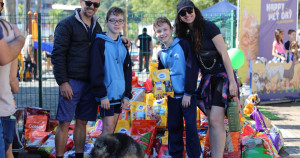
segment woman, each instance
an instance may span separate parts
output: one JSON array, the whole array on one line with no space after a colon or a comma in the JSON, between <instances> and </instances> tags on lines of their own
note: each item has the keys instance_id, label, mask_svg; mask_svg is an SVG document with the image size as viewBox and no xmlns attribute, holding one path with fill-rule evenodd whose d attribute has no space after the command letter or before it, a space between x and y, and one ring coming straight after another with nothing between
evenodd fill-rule
<instances>
[{"instance_id":1,"label":"woman","mask_svg":"<svg viewBox=\"0 0 300 158\"><path fill-rule=\"evenodd\" d=\"M227 106L228 96L238 96L238 85L227 51L223 38L218 27L214 23L204 20L198 8L197 9L191 0L181 0L177 5L177 12L178 14L175 20L175 35L189 41L197 57L201 71L203 77L199 86L197 95L200 100L200 105L205 107L209 122L209 136L212 153L212 158L222 158L224 150L226 135L224 125L225 110Z\"/></svg>"},{"instance_id":2,"label":"woman","mask_svg":"<svg viewBox=\"0 0 300 158\"><path fill-rule=\"evenodd\" d=\"M16 123L16 119L14 115L16 111L16 107L14 103L13 94L11 93L17 93L19 89L19 82L17 78L18 63L18 59L16 58L15 60L6 65L2 66L0 66L0 85L1 89L0 94L0 118L2 123L3 131L3 135L5 150L5 158L9 158L13 157L12 148L12 144L15 132ZM4 38L7 42L14 40L15 36L14 34L13 27L11 24L4 20L0 19L0 27L2 27Z\"/></svg>"},{"instance_id":3,"label":"woman","mask_svg":"<svg viewBox=\"0 0 300 158\"><path fill-rule=\"evenodd\" d=\"M275 36L274 41L272 45L272 55L274 56L273 60L276 61L280 60L281 61L286 61L287 57L286 59L286 55L288 52L289 51L285 49L283 41L284 37L284 31L280 29L276 29L275 32Z\"/></svg>"}]
</instances>

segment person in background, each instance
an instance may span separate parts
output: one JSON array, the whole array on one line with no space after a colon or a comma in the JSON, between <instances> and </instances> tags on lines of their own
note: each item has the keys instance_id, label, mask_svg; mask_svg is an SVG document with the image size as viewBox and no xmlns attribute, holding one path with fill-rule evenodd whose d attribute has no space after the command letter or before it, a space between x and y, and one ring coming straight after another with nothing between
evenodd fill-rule
<instances>
[{"instance_id":1,"label":"person in background","mask_svg":"<svg viewBox=\"0 0 300 158\"><path fill-rule=\"evenodd\" d=\"M273 60L276 61L280 60L281 61L285 61L287 60L286 55L288 51L285 49L283 41L284 37L284 31L280 29L276 29L275 32L275 38L273 44L272 55L274 56Z\"/></svg>"},{"instance_id":2,"label":"person in background","mask_svg":"<svg viewBox=\"0 0 300 158\"><path fill-rule=\"evenodd\" d=\"M291 50L290 45L292 41L296 41L296 31L292 29L288 30L288 32L289 40L285 42L284 46L286 50L289 50L289 52L287 52L287 62L292 61L293 61L293 56L294 58L293 52Z\"/></svg>"},{"instance_id":3,"label":"person in background","mask_svg":"<svg viewBox=\"0 0 300 158\"><path fill-rule=\"evenodd\" d=\"M152 39L151 36L147 34L147 28L143 28L143 33L139 35L138 36L135 40L135 44L137 47L137 42L139 39L140 43L138 47L139 49L139 72L142 72L143 68L143 59L145 60L144 65L145 70L146 68L146 72L149 72L149 61L151 58L152 42L151 43Z\"/></svg>"},{"instance_id":4,"label":"person in background","mask_svg":"<svg viewBox=\"0 0 300 158\"><path fill-rule=\"evenodd\" d=\"M45 53L47 65L46 66L46 74L49 74L50 66L51 64L53 69L53 65L51 63L51 58L52 52L45 51L47 52ZM53 44L53 35L49 35L49 41L48 42Z\"/></svg>"}]
</instances>

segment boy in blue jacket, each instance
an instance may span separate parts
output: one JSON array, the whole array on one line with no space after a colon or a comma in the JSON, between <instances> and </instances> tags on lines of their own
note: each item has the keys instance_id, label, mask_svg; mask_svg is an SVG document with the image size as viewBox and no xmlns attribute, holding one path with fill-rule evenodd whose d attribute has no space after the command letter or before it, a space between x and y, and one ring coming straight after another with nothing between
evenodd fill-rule
<instances>
[{"instance_id":1,"label":"boy in blue jacket","mask_svg":"<svg viewBox=\"0 0 300 158\"><path fill-rule=\"evenodd\" d=\"M159 51L158 58L159 65L158 69L162 69L167 68L170 70L170 76L174 91L174 97L168 97L168 117L167 119L169 135L168 138L168 147L170 155L174 158L181 158L184 150L183 135L184 128L183 123L183 117L185 121L186 135L186 148L188 157L193 158L199 158L201 154L200 144L197 132L196 119L196 97L194 96L197 86L197 80L199 67L195 56L192 51L191 47L187 41L177 38L173 39L172 35L173 29L171 25L169 20L165 17L159 17L154 21L153 28L156 36L162 43L162 49L160 53ZM163 96L158 96L159 99Z\"/></svg>"},{"instance_id":2,"label":"boy in blue jacket","mask_svg":"<svg viewBox=\"0 0 300 158\"><path fill-rule=\"evenodd\" d=\"M107 14L105 23L108 29L107 33L97 34L91 53L91 60L90 77L91 81L92 91L96 98L96 100L100 105L100 114L102 118L103 123L103 127L102 134L113 134L115 126L118 120L118 117L121 112L123 106L127 106L131 97L132 73L130 56L120 37L120 33L124 25L124 11L121 9L116 7L112 7Z\"/></svg>"}]
</instances>

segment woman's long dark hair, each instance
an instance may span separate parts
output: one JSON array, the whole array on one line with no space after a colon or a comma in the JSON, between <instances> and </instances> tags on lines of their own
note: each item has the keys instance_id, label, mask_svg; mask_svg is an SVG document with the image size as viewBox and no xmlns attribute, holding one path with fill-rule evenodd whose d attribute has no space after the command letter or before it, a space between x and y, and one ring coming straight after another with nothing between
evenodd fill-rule
<instances>
[{"instance_id":1,"label":"woman's long dark hair","mask_svg":"<svg viewBox=\"0 0 300 158\"><path fill-rule=\"evenodd\" d=\"M202 43L201 45L202 38L204 31L204 18L201 13L199 9L196 7L194 7L195 17L195 19L193 23L192 29L189 28L187 23L183 22L181 19L179 14L177 14L177 18L176 16L174 27L175 25L175 35L180 38L187 40L188 40L192 47L195 53L197 53L202 47Z\"/></svg>"}]
</instances>

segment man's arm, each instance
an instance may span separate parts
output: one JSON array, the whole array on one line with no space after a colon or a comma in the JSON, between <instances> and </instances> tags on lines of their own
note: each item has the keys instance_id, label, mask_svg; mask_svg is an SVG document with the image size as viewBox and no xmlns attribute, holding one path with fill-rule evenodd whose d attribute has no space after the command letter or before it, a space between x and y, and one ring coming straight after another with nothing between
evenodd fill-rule
<instances>
[{"instance_id":1,"label":"man's arm","mask_svg":"<svg viewBox=\"0 0 300 158\"><path fill-rule=\"evenodd\" d=\"M12 41L8 43L2 38L0 41L0 66L6 65L7 64L12 61L17 57L21 50L24 44L25 40L25 39L22 35L21 31L14 25L13 26L14 33L15 35L15 39ZM1 35L2 33L2 28L1 30Z\"/></svg>"}]
</instances>

